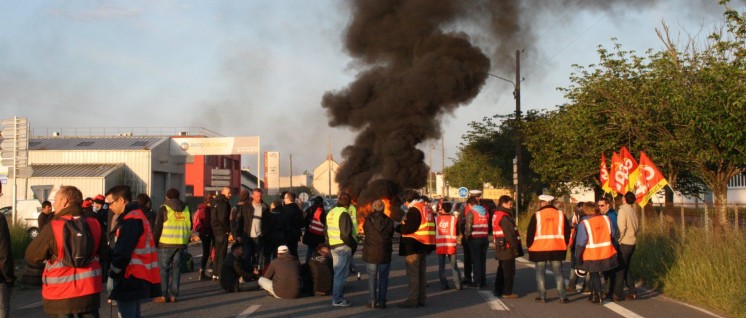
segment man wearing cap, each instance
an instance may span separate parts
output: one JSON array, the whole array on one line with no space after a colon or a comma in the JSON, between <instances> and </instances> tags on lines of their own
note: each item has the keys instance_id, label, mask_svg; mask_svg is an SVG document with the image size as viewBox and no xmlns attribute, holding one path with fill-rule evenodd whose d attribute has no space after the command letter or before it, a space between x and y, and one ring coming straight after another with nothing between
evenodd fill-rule
<instances>
[{"instance_id":1,"label":"man wearing cap","mask_svg":"<svg viewBox=\"0 0 746 318\"><path fill-rule=\"evenodd\" d=\"M263 277L259 278L258 283L260 287L268 292L272 296L276 298L289 299L294 299L299 297L301 284L300 271L300 263L293 255L289 254L289 248L285 245L280 245L277 250L277 258L271 261Z\"/></svg>"},{"instance_id":2,"label":"man wearing cap","mask_svg":"<svg viewBox=\"0 0 746 318\"><path fill-rule=\"evenodd\" d=\"M536 276L538 297L534 298L536 302L546 303L545 275L546 273L547 262L550 262L554 273L557 289L562 303L569 303L564 286L564 279L561 270L561 263L566 257L570 234L570 224L563 212L552 206L553 196L544 194L539 196L541 203L541 207L532 217L529 224L527 234L527 245L529 252L529 260L536 263Z\"/></svg>"}]
</instances>

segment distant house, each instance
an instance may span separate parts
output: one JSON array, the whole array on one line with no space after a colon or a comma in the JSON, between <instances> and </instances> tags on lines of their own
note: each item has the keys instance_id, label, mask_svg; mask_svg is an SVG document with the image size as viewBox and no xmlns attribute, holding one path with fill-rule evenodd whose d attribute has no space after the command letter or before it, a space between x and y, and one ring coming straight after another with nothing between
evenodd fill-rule
<instances>
[{"instance_id":1,"label":"distant house","mask_svg":"<svg viewBox=\"0 0 746 318\"><path fill-rule=\"evenodd\" d=\"M336 175L339 169L340 164L333 160L333 158L330 153L325 161L324 161L313 170L313 181L312 185L316 192L323 196L328 196L337 195L339 192L339 185L336 181Z\"/></svg>"}]
</instances>

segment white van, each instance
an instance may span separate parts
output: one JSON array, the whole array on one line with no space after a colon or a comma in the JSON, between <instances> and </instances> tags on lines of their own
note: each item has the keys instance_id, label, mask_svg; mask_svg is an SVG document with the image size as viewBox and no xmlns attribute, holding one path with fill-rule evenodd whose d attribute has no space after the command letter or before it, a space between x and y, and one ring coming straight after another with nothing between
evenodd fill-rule
<instances>
[{"instance_id":1,"label":"white van","mask_svg":"<svg viewBox=\"0 0 746 318\"><path fill-rule=\"evenodd\" d=\"M38 217L41 212L41 203L37 200L19 200L17 203L17 219L28 228L28 232L33 239L38 235L39 231L38 222ZM1 209L3 214L7 217L9 221L12 219L12 207L9 206Z\"/></svg>"}]
</instances>

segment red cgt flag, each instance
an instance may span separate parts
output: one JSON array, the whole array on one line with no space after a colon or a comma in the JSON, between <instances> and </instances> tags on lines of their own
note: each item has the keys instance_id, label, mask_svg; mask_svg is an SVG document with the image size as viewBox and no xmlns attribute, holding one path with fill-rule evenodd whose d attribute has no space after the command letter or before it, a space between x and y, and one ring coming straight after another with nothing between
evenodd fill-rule
<instances>
[{"instance_id":1,"label":"red cgt flag","mask_svg":"<svg viewBox=\"0 0 746 318\"><path fill-rule=\"evenodd\" d=\"M606 159L604 154L602 152L601 157L600 171L599 178L600 182L602 186L603 192L608 193L612 191L612 190L609 184L609 172L606 163Z\"/></svg>"},{"instance_id":2,"label":"red cgt flag","mask_svg":"<svg viewBox=\"0 0 746 318\"><path fill-rule=\"evenodd\" d=\"M621 156L615 152L614 152L612 156L611 171L611 176L609 181L609 185L613 193L615 197L617 193L624 194L628 186L628 175L625 169Z\"/></svg>"},{"instance_id":3,"label":"red cgt flag","mask_svg":"<svg viewBox=\"0 0 746 318\"><path fill-rule=\"evenodd\" d=\"M639 170L640 176L638 180L635 193L637 198L636 202L643 208L655 194L668 184L663 175L650 159L646 156L644 152L640 152L640 157Z\"/></svg>"},{"instance_id":4,"label":"red cgt flag","mask_svg":"<svg viewBox=\"0 0 746 318\"><path fill-rule=\"evenodd\" d=\"M620 156L623 164L623 168L627 175L627 187L624 192L625 193L628 191L634 191L637 182L638 176L638 164L635 160L631 153L627 150L625 146L622 146L620 152Z\"/></svg>"}]
</instances>

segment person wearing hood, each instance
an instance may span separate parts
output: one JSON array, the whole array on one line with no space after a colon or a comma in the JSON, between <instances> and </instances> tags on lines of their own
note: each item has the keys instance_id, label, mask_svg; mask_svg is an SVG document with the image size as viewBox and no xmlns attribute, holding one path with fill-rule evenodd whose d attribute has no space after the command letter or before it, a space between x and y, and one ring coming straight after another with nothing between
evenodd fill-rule
<instances>
[{"instance_id":1,"label":"person wearing hood","mask_svg":"<svg viewBox=\"0 0 746 318\"><path fill-rule=\"evenodd\" d=\"M231 203L232 189L226 186L222 188L221 192L216 199L212 200L210 209L211 217L210 217L214 238L215 254L213 264L213 280L218 282L223 261L226 256L228 245L228 238L231 233L230 222Z\"/></svg>"},{"instance_id":2,"label":"person wearing hood","mask_svg":"<svg viewBox=\"0 0 746 318\"><path fill-rule=\"evenodd\" d=\"M158 298L154 301L158 303L171 302L175 302L179 293L180 275L180 271L183 251L188 245L191 234L191 218L189 208L179 198L180 193L176 188L167 189L166 196L166 200L160 208L156 216L154 232L154 240L158 249L158 263L160 270L161 281L160 281L162 296Z\"/></svg>"},{"instance_id":3,"label":"person wearing hood","mask_svg":"<svg viewBox=\"0 0 746 318\"><path fill-rule=\"evenodd\" d=\"M386 298L393 243L394 225L392 220L384 212L385 206L382 200L375 200L372 204L373 213L366 217L363 227L365 238L363 242L363 259L367 264L367 270L369 282L369 294L370 300L367 307L371 309L375 308L386 309Z\"/></svg>"},{"instance_id":4,"label":"person wearing hood","mask_svg":"<svg viewBox=\"0 0 746 318\"><path fill-rule=\"evenodd\" d=\"M488 238L489 222L489 216L486 209L480 204L476 197L471 197L466 201L469 208L469 212L465 217L466 220L464 237L468 237L474 275L474 285L479 289L486 287L486 253L489 246Z\"/></svg>"},{"instance_id":5,"label":"person wearing hood","mask_svg":"<svg viewBox=\"0 0 746 318\"><path fill-rule=\"evenodd\" d=\"M535 302L546 303L546 298L545 279L547 263L551 264L555 278L557 291L560 297L560 303L569 303L564 284L564 278L561 269L562 261L566 259L567 250L567 246L569 242L571 231L570 223L564 213L552 204L554 197L550 195L543 195L538 196L541 203L540 209L532 215L527 231L527 245L529 253L529 261L535 262L537 289L538 296L535 298Z\"/></svg>"}]
</instances>

